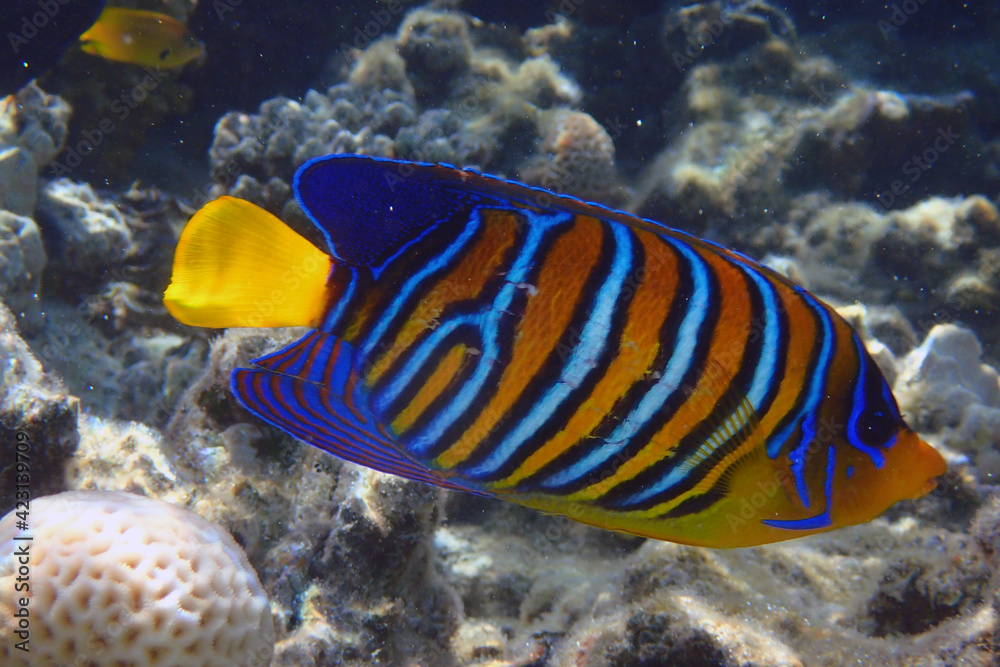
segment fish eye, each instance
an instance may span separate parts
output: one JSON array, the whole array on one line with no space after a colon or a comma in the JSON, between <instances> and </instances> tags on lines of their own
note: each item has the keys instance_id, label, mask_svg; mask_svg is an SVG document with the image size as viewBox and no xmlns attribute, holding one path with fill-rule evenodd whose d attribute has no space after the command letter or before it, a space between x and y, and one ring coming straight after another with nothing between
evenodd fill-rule
<instances>
[{"instance_id":1,"label":"fish eye","mask_svg":"<svg viewBox=\"0 0 1000 667\"><path fill-rule=\"evenodd\" d=\"M863 347L859 338L855 334L854 341L858 353L859 369L854 392L854 406L848 422L847 431L848 438L854 446L868 453L876 461L882 460L878 450L888 448L894 444L896 434L903 425L895 400L884 377ZM876 462L876 467L880 467L880 463Z\"/></svg>"},{"instance_id":2,"label":"fish eye","mask_svg":"<svg viewBox=\"0 0 1000 667\"><path fill-rule=\"evenodd\" d=\"M898 424L894 414L884 406L870 406L861 411L854 423L854 434L861 443L870 447L885 447L898 429Z\"/></svg>"}]
</instances>

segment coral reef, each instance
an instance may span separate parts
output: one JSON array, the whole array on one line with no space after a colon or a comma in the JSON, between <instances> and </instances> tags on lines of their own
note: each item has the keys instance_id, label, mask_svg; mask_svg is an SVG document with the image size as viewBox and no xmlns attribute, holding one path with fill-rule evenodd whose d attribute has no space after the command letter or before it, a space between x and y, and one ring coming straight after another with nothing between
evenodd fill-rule
<instances>
[{"instance_id":1,"label":"coral reef","mask_svg":"<svg viewBox=\"0 0 1000 667\"><path fill-rule=\"evenodd\" d=\"M350 152L469 166L515 175L522 170L567 192L587 196L614 195L614 143L604 128L586 113L570 109L580 98L579 88L559 70L558 65L545 53L514 62L491 49L478 46L470 33L469 17L453 11L419 9L407 14L395 38L383 37L359 54L345 83L333 86L324 94L309 90L301 103L279 97L262 104L258 114L229 113L218 122L211 152L212 174L218 186L209 194L229 193L249 199L287 218L302 217L291 197L290 182L296 168L307 159L329 153Z\"/></svg>"},{"instance_id":2,"label":"coral reef","mask_svg":"<svg viewBox=\"0 0 1000 667\"><path fill-rule=\"evenodd\" d=\"M32 444L32 497L73 489L128 491L183 506L232 535L269 597L276 645L270 665L607 665L990 665L1000 651L1000 503L996 496L1000 467L1000 300L1000 150L995 55L981 35L996 33L995 8L969 22L964 9L924 6L884 36L877 24L892 7L779 9L764 2L622 3L570 0L512 6L478 1L348 3L339 13L317 3L183 2L168 6L208 42L208 62L142 88L146 71L119 69L76 53L43 85L69 101L29 86L0 109L0 380L0 455L12 463L19 441ZM229 390L230 370L297 338L299 330L193 330L174 323L160 304L177 235L193 207L224 192L257 202L321 242L291 197L291 177L302 162L335 151L464 165L625 208L747 252L831 302L857 328L916 430L943 453L950 467L933 494L898 504L869 524L785 544L733 551L710 551L614 534L494 501L440 490L356 467L290 439L238 407ZM93 158L82 154L80 140L108 117L116 123ZM196 129L216 127L205 172ZM6 468L0 506L13 508L14 468ZM134 176L157 184L111 189ZM182 124L165 121L192 102ZM130 111L121 121L110 106L117 101Z\"/></svg>"},{"instance_id":3,"label":"coral reef","mask_svg":"<svg viewBox=\"0 0 1000 667\"><path fill-rule=\"evenodd\" d=\"M281 433L252 419L228 396L228 377L234 365L243 364L272 346L276 338L265 332L231 329L213 343L206 371L186 392L168 429L170 440L159 444L165 460L185 462L175 473L181 481L204 476L210 490L194 507L239 534L253 562L258 563L274 606L278 637L275 665L321 665L332 660L365 665L366 656L380 655L382 664L402 664L407 657L422 656L432 664L442 661L445 650L441 645L450 634L457 618L455 594L435 576L435 558L430 528L440 519L440 490L350 465L315 450L294 445ZM92 450L78 466L82 479L95 479L89 471L101 454ZM158 495L165 491L153 470L142 476ZM296 332L281 331L286 340L293 340ZM84 438L80 450L89 450L89 437ZM204 494L188 486L194 495Z\"/></svg>"},{"instance_id":4,"label":"coral reef","mask_svg":"<svg viewBox=\"0 0 1000 667\"><path fill-rule=\"evenodd\" d=\"M38 80L45 89L58 95L72 107L73 113L64 138L65 148L45 172L53 178L69 177L108 184L114 182L125 187L135 179L146 175L164 178L183 176L183 171L170 164L178 155L163 138L149 139L186 112L194 95L187 82L197 62L183 69L168 69L162 66L122 65L87 53L77 48L70 48L55 68ZM135 0L123 6L165 14L186 23L198 4L197 0ZM169 158L160 160L159 151L147 150L150 143L159 144Z\"/></svg>"},{"instance_id":5,"label":"coral reef","mask_svg":"<svg viewBox=\"0 0 1000 667\"><path fill-rule=\"evenodd\" d=\"M77 422L78 400L68 394L59 378L46 370L18 334L14 315L0 302L0 359L4 360L0 375L0 432L3 438L1 450L8 461L14 462L19 447L29 449L35 470L31 477L34 493L56 493L66 489L65 468L79 441ZM6 512L14 505L16 486L16 466L10 465L3 470L3 485L0 489L0 509Z\"/></svg>"},{"instance_id":6,"label":"coral reef","mask_svg":"<svg viewBox=\"0 0 1000 667\"><path fill-rule=\"evenodd\" d=\"M33 219L0 210L0 297L22 320L22 329L37 330L41 323L41 314L38 295L40 291L41 274L47 262L47 258L39 230Z\"/></svg>"},{"instance_id":7,"label":"coral reef","mask_svg":"<svg viewBox=\"0 0 1000 667\"><path fill-rule=\"evenodd\" d=\"M895 386L895 392L901 406L910 416L910 421L923 432L933 434L940 443L973 456L979 472L988 483L1000 480L1000 374L992 367L981 362L982 349L976 337L968 330L950 324L935 326L922 344L903 359L901 374Z\"/></svg>"},{"instance_id":8,"label":"coral reef","mask_svg":"<svg viewBox=\"0 0 1000 667\"><path fill-rule=\"evenodd\" d=\"M651 213L658 195L685 202L688 212L698 209L731 217L738 208L744 221L758 222L761 212L784 212L798 192L822 190L840 197L867 200L888 210L911 204L927 191L961 193L971 183L985 183L989 169L978 156L982 148L969 123L971 98L966 94L933 98L851 87L829 60L821 56L803 57L782 40L773 39L752 49L745 61L695 64L685 86L685 112L694 124L669 147L655 169L650 170L635 206ZM948 161L949 169L932 169L939 162Z\"/></svg>"},{"instance_id":9,"label":"coral reef","mask_svg":"<svg viewBox=\"0 0 1000 667\"><path fill-rule=\"evenodd\" d=\"M428 527L434 524L440 492L432 487L345 465L327 484L334 483L328 493L300 499L298 515L284 537L270 550L264 565L265 574L274 584L274 597L284 621L276 656L275 665L323 664L328 661L362 665L373 659L382 664L403 664L412 660L435 665L447 661L447 647L442 643L454 633L459 606L453 592L435 572L436 560Z\"/></svg>"},{"instance_id":10,"label":"coral reef","mask_svg":"<svg viewBox=\"0 0 1000 667\"><path fill-rule=\"evenodd\" d=\"M459 14L448 12L423 9L418 9L408 13L398 31L395 47L405 64L408 71L413 72L413 85L421 105L430 106L436 101L441 101L448 95L448 84L451 78L465 74L470 67L473 56L473 46L470 39L468 22Z\"/></svg>"},{"instance_id":11,"label":"coral reef","mask_svg":"<svg viewBox=\"0 0 1000 667\"><path fill-rule=\"evenodd\" d=\"M885 212L906 207L930 192L954 194L995 181L994 169L983 157L983 146L971 124L973 98L967 93L929 97L856 87L824 56L805 55L781 39L773 38L749 50L746 57L721 63L696 61L692 65L684 86L683 113L692 123L675 137L643 177L631 207L648 216L660 219L678 210L729 236L760 245L765 240L752 234L793 210L798 196L818 191L829 197L861 200Z\"/></svg>"},{"instance_id":12,"label":"coral reef","mask_svg":"<svg viewBox=\"0 0 1000 667\"><path fill-rule=\"evenodd\" d=\"M745 58L721 64L709 62L693 64L683 86L683 115L691 120L643 176L631 207L650 217L663 217L660 212L673 213L679 204L683 213L696 218L729 217L740 211L741 226L761 224L788 193L783 184L783 173L793 157L807 121L822 114L814 90L838 91L846 82L823 56L801 57L787 44L776 38L753 48ZM782 72L780 81L775 75L775 70Z\"/></svg>"},{"instance_id":13,"label":"coral reef","mask_svg":"<svg viewBox=\"0 0 1000 667\"><path fill-rule=\"evenodd\" d=\"M873 199L884 209L902 208L930 192L961 194L970 183L982 183L984 167L976 155L983 149L971 125L970 108L974 101L969 93L932 97L900 94L890 91L861 89L849 92L829 105L815 121L808 123L789 160L791 166L783 175L792 191L822 188L842 197ZM802 165L822 165L822 169L804 169ZM948 168L940 168L945 161Z\"/></svg>"},{"instance_id":14,"label":"coral reef","mask_svg":"<svg viewBox=\"0 0 1000 667\"><path fill-rule=\"evenodd\" d=\"M179 667L183 665L267 667L273 654L274 631L267 597L243 551L226 531L191 512L160 501L119 492L75 491L33 499L29 511L31 544L19 543L14 511L0 520L0 543L4 556L0 564L0 623L4 664L31 667L52 667L73 663L101 667L140 662L151 667ZM22 565L31 586L30 604L21 601L14 587ZM16 614L24 608L31 621L22 627ZM26 650L16 649L21 641Z\"/></svg>"},{"instance_id":15,"label":"coral reef","mask_svg":"<svg viewBox=\"0 0 1000 667\"><path fill-rule=\"evenodd\" d=\"M0 106L0 209L16 214L29 216L33 214L37 189L37 177L42 168L51 162L62 149L67 139L70 108L68 104L58 97L46 94L36 86L32 85L20 90L13 99Z\"/></svg>"},{"instance_id":16,"label":"coral reef","mask_svg":"<svg viewBox=\"0 0 1000 667\"><path fill-rule=\"evenodd\" d=\"M615 182L614 145L610 135L596 120L587 113L562 109L556 109L539 114L538 122L541 127L541 149L539 155L529 158L521 168L519 176L522 181L558 192L572 194L582 198L611 202L617 201L622 198Z\"/></svg>"},{"instance_id":17,"label":"coral reef","mask_svg":"<svg viewBox=\"0 0 1000 667\"><path fill-rule=\"evenodd\" d=\"M45 184L40 194L36 217L45 230L45 236L49 245L52 269L67 279L79 279L80 275L99 274L124 263L132 251L133 239L124 217L114 204L97 198L91 186L86 183L75 183L67 179L58 179Z\"/></svg>"},{"instance_id":18,"label":"coral reef","mask_svg":"<svg viewBox=\"0 0 1000 667\"><path fill-rule=\"evenodd\" d=\"M899 664L954 664L947 656L963 654L970 664L989 664L992 642L1000 624L990 607L994 572L985 553L966 535L918 527L912 518L872 523L793 543L732 551L708 551L649 540L634 549L609 550L603 533L556 518L537 518L525 528L520 509L498 510L513 515L511 524L522 527L508 534L501 527L459 523L437 529L436 538L448 579L462 595L466 620L454 641L469 655L476 650L502 664L518 664L534 651L543 652L549 665L616 665L675 664L709 665ZM982 510L976 522L983 523L996 513L995 505Z\"/></svg>"},{"instance_id":19,"label":"coral reef","mask_svg":"<svg viewBox=\"0 0 1000 667\"><path fill-rule=\"evenodd\" d=\"M1000 216L994 203L980 195L950 199L932 197L903 210L886 212L861 202L834 203L823 197L800 197L788 215L793 227L767 235L786 248L809 279L811 289L843 300L856 299L869 303L894 304L923 333L939 322L957 320L974 329L982 344L995 356L999 341L995 321L1000 288Z\"/></svg>"},{"instance_id":20,"label":"coral reef","mask_svg":"<svg viewBox=\"0 0 1000 667\"><path fill-rule=\"evenodd\" d=\"M31 84L0 108L0 142L8 153L29 161L29 167L10 176L0 176L0 298L14 313L16 319L4 320L4 334L31 349L33 361L22 365L12 363L3 380L10 386L22 387L25 369L31 369L31 378L43 377L42 367L59 375L62 401L81 396L84 409L108 416L141 419L160 426L166 422L165 403L150 400L156 395L175 398L186 379L185 364L197 365L199 344L162 330L171 323L160 301L183 216L174 197L153 189L132 189L112 197L103 196L88 183L62 178L47 180L45 174L65 142L70 109L65 102ZM53 465L45 467L58 482L49 491L62 490L61 472L65 437L59 434L67 420L76 421L61 408L44 420L34 420L31 406L12 404L7 408L21 413L9 423L19 427L38 421L57 445L52 447ZM134 332L145 327L155 327L140 337ZM11 351L11 359L21 358L22 353Z\"/></svg>"}]
</instances>

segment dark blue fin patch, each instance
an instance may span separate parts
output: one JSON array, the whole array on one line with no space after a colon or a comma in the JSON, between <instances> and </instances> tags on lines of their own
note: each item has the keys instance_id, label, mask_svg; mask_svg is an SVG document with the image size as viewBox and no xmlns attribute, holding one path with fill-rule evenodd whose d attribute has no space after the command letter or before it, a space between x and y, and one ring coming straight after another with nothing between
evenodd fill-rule
<instances>
[{"instance_id":1,"label":"dark blue fin patch","mask_svg":"<svg viewBox=\"0 0 1000 667\"><path fill-rule=\"evenodd\" d=\"M458 215L466 216L477 206L569 213L600 218L659 235L677 238L689 244L720 254L789 286L794 286L787 278L760 265L746 256L661 223L580 199L467 169L458 169L449 165L412 162L348 154L333 154L312 159L301 166L293 178L293 188L299 204L326 237L331 255L351 265L378 268L407 245L437 225Z\"/></svg>"},{"instance_id":2,"label":"dark blue fin patch","mask_svg":"<svg viewBox=\"0 0 1000 667\"><path fill-rule=\"evenodd\" d=\"M330 334L315 331L281 350L252 361L256 368L235 368L231 378L231 388L241 404L258 417L300 439L346 460L383 472L447 488L477 492L442 477L404 454L398 444L376 421L368 406L355 403L357 375L354 371L354 347Z\"/></svg>"},{"instance_id":3,"label":"dark blue fin patch","mask_svg":"<svg viewBox=\"0 0 1000 667\"><path fill-rule=\"evenodd\" d=\"M461 212L470 210L479 200L475 193L465 192L440 178L440 172L458 171L447 167L426 168L410 163L348 155L332 155L314 159L304 164L295 175L293 187L300 205L326 237L332 253L338 258L354 266L378 267L409 243L440 223L451 219Z\"/></svg>"}]
</instances>

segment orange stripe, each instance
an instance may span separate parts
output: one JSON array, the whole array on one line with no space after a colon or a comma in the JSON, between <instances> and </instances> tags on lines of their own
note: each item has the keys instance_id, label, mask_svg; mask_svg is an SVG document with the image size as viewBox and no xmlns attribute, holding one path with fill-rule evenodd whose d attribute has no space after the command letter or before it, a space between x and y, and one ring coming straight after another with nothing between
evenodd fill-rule
<instances>
[{"instance_id":1,"label":"orange stripe","mask_svg":"<svg viewBox=\"0 0 1000 667\"><path fill-rule=\"evenodd\" d=\"M401 434L408 430L433 401L445 390L464 366L467 356L467 347L463 344L458 344L450 349L440 360L436 368L411 401L398 415L392 423L392 429L394 433Z\"/></svg>"},{"instance_id":2,"label":"orange stripe","mask_svg":"<svg viewBox=\"0 0 1000 667\"><path fill-rule=\"evenodd\" d=\"M791 376L787 373L781 390L788 390L790 400L784 401L785 408L778 411L776 402L761 424L739 448L719 461L689 493L649 510L653 514L661 512L689 497L711 488L726 469L756 447L763 454L765 434L770 435L783 417L794 407L795 400L811 378L806 376L805 371L818 332L813 325L810 334L791 332L793 342L799 334L811 345L796 346L794 353L798 361L794 362L789 357L788 364L795 371ZM834 352L827 378L827 394L821 405L821 415L817 431L819 438L828 437L830 447L841 434L828 432L830 423L843 427L843 415L849 414L849 407L842 403L851 397L850 387L858 369L851 339L852 331L840 317L831 311L835 337ZM764 479L775 479L774 472L779 470L784 473L778 478L788 486L786 497L789 512L805 510L799 501L799 495L791 485L793 477L786 457L779 457L768 465L769 473L762 478L760 474L760 466L742 466L736 469L729 481L729 497L745 495L761 490L757 483ZM805 475L811 498L823 498L826 472L827 450L823 447L811 452ZM795 302L803 308L801 313L796 311L795 326L808 327L812 321L812 316L805 312L806 304L800 297L793 296Z\"/></svg>"},{"instance_id":3,"label":"orange stripe","mask_svg":"<svg viewBox=\"0 0 1000 667\"><path fill-rule=\"evenodd\" d=\"M601 496L610 488L636 475L667 456L688 433L711 414L733 377L740 370L754 315L745 280L740 269L718 254L694 248L709 266L718 281L719 315L712 336L704 368L693 387L680 387L677 391L688 392L688 396L672 417L635 456L622 464L614 474L574 494L574 498L592 498Z\"/></svg>"},{"instance_id":4,"label":"orange stripe","mask_svg":"<svg viewBox=\"0 0 1000 667\"><path fill-rule=\"evenodd\" d=\"M694 488L670 501L638 513L647 516L655 516L664 512L693 495L702 493L712 487L727 468L744 457L763 453L766 440L795 405L809 378L806 374L808 363L813 350L817 343L816 337L818 332L811 309L803 299L784 284L777 283L773 285L788 318L788 341L786 349L785 370L776 396L766 413L758 416L759 422L740 446L721 460L707 472ZM736 469L729 481L729 496L760 490L755 485L757 481L774 479L774 474L761 476L761 466L746 465ZM770 469L787 469L787 462L779 459L764 467ZM792 477L790 471L779 478L783 483L790 483ZM798 498L797 493L789 487L788 498Z\"/></svg>"},{"instance_id":5,"label":"orange stripe","mask_svg":"<svg viewBox=\"0 0 1000 667\"><path fill-rule=\"evenodd\" d=\"M345 404L351 411L358 423L366 424L369 420L359 411L354 403L354 394L356 385L359 380L359 374L352 371L349 376L345 385L345 392L343 398Z\"/></svg>"},{"instance_id":6,"label":"orange stripe","mask_svg":"<svg viewBox=\"0 0 1000 667\"><path fill-rule=\"evenodd\" d=\"M357 344L359 335L369 327L370 321L377 318L380 312L377 308L382 301L380 289L370 289L365 290L363 302L354 309L352 315L353 318L350 323L345 329L343 339L353 344Z\"/></svg>"},{"instance_id":7,"label":"orange stripe","mask_svg":"<svg viewBox=\"0 0 1000 667\"><path fill-rule=\"evenodd\" d=\"M765 414L760 416L760 424L757 430L765 436L770 436L783 418L794 408L808 381L807 373L811 355L818 342L817 337L819 333L813 312L805 300L791 289L783 285L775 284L775 291L779 298L787 316L788 328L784 374L781 380L778 393Z\"/></svg>"},{"instance_id":8,"label":"orange stripe","mask_svg":"<svg viewBox=\"0 0 1000 667\"><path fill-rule=\"evenodd\" d=\"M528 287L530 296L522 318L516 329L511 357L500 378L498 389L489 403L479 414L468 430L447 450L438 457L437 465L443 469L451 468L467 458L482 440L508 412L511 407L534 378L550 355L560 346L572 347L579 332L566 331L591 272L598 268L603 242L604 223L594 218L576 217L574 226L557 238L545 259L535 286Z\"/></svg>"},{"instance_id":9,"label":"orange stripe","mask_svg":"<svg viewBox=\"0 0 1000 667\"><path fill-rule=\"evenodd\" d=\"M586 436L599 426L603 420L632 385L646 378L659 350L659 333L676 296L677 282L677 262L673 252L667 249L665 242L649 232L637 230L634 237L642 244L645 256L640 282L634 274L626 289L635 289L635 294L629 307L617 354L590 395L568 421L567 426L525 459L513 474L494 485L494 488L506 488L535 473L575 444L587 444Z\"/></svg>"},{"instance_id":10,"label":"orange stripe","mask_svg":"<svg viewBox=\"0 0 1000 667\"><path fill-rule=\"evenodd\" d=\"M474 300L479 297L483 288L500 270L508 250L516 241L519 219L510 212L489 211L483 213L483 230L479 239L465 254L461 261L439 281L424 292L420 301L401 328L391 346L373 364L366 379L370 383L376 383L399 357L426 331L438 327L438 317L446 307L458 302Z\"/></svg>"}]
</instances>

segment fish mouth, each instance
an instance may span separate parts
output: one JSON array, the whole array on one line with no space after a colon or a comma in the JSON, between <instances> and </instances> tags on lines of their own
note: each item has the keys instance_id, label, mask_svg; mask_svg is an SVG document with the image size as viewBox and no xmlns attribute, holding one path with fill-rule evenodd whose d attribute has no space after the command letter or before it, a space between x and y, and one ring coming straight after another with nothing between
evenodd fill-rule
<instances>
[{"instance_id":1,"label":"fish mouth","mask_svg":"<svg viewBox=\"0 0 1000 667\"><path fill-rule=\"evenodd\" d=\"M907 466L912 470L913 479L918 482L911 493L903 497L910 499L919 498L933 491L938 485L938 478L947 472L947 463L941 454L931 445L922 439L915 433L907 429L899 433L897 443L905 457L909 462Z\"/></svg>"}]
</instances>

